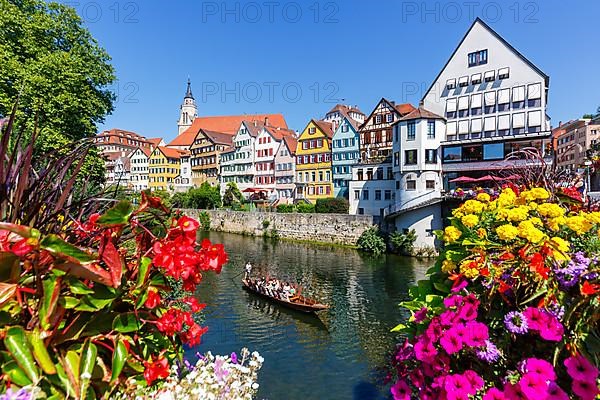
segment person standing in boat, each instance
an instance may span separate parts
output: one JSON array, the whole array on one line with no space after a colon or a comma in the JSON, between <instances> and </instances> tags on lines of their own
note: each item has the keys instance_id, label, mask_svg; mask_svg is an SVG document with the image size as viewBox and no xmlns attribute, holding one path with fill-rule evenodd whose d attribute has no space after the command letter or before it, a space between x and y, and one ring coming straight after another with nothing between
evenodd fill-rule
<instances>
[{"instance_id":1,"label":"person standing in boat","mask_svg":"<svg viewBox=\"0 0 600 400\"><path fill-rule=\"evenodd\" d=\"M248 281L250 278L252 270L252 266L250 262L248 261L245 266L245 274L244 279Z\"/></svg>"}]
</instances>

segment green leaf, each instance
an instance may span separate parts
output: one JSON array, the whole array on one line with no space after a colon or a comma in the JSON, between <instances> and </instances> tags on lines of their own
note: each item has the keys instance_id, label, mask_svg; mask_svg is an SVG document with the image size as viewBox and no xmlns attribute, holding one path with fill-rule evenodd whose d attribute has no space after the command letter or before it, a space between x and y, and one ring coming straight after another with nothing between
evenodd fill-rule
<instances>
[{"instance_id":1,"label":"green leaf","mask_svg":"<svg viewBox=\"0 0 600 400\"><path fill-rule=\"evenodd\" d=\"M400 332L405 329L407 328L407 326L403 324L399 324L390 331L395 332Z\"/></svg>"},{"instance_id":2,"label":"green leaf","mask_svg":"<svg viewBox=\"0 0 600 400\"><path fill-rule=\"evenodd\" d=\"M97 311L102 309L112 304L115 299L117 298L118 294L115 290L106 286L99 285L95 285L92 294L87 295L80 299L80 305L76 306L76 310L87 311Z\"/></svg>"},{"instance_id":3,"label":"green leaf","mask_svg":"<svg viewBox=\"0 0 600 400\"><path fill-rule=\"evenodd\" d=\"M116 344L112 359L112 372L110 381L112 385L118 378L121 373L127 359L128 354L126 346L121 338Z\"/></svg>"},{"instance_id":4,"label":"green leaf","mask_svg":"<svg viewBox=\"0 0 600 400\"><path fill-rule=\"evenodd\" d=\"M140 266L139 266L137 279L136 288L139 288L144 285L150 265L152 261L150 258L146 257L142 257L140 262Z\"/></svg>"},{"instance_id":5,"label":"green leaf","mask_svg":"<svg viewBox=\"0 0 600 400\"><path fill-rule=\"evenodd\" d=\"M123 333L134 332L139 330L142 324L140 322L137 316L133 313L125 313L117 316L113 321L113 329L119 332Z\"/></svg>"},{"instance_id":6,"label":"green leaf","mask_svg":"<svg viewBox=\"0 0 600 400\"><path fill-rule=\"evenodd\" d=\"M80 380L79 379L80 362L81 360L80 356L75 350L71 349L72 350L68 350L63 360L64 370L75 392L75 395L78 396L80 392L79 391L80 386L79 385Z\"/></svg>"},{"instance_id":7,"label":"green leaf","mask_svg":"<svg viewBox=\"0 0 600 400\"><path fill-rule=\"evenodd\" d=\"M545 288L543 288L539 290L534 294L522 302L520 303L523 305L528 303L536 299L547 292L547 288L543 287Z\"/></svg>"},{"instance_id":8,"label":"green leaf","mask_svg":"<svg viewBox=\"0 0 600 400\"><path fill-rule=\"evenodd\" d=\"M57 307L61 286L61 279L53 275L48 275L48 277L42 281L44 295L39 312L41 325L44 330L51 330L50 319Z\"/></svg>"},{"instance_id":9,"label":"green leaf","mask_svg":"<svg viewBox=\"0 0 600 400\"><path fill-rule=\"evenodd\" d=\"M38 364L46 374L53 375L57 373L54 363L50 357L45 344L41 336L40 332L37 328L29 334L29 341L31 344L33 350L33 354Z\"/></svg>"},{"instance_id":10,"label":"green leaf","mask_svg":"<svg viewBox=\"0 0 600 400\"><path fill-rule=\"evenodd\" d=\"M414 311L421 310L419 309L423 308L423 303L419 301L409 301L407 302L403 302L401 303L402 307L406 308L409 310Z\"/></svg>"},{"instance_id":11,"label":"green leaf","mask_svg":"<svg viewBox=\"0 0 600 400\"><path fill-rule=\"evenodd\" d=\"M425 299L426 303L429 308L434 307L441 305L443 301L443 297L438 295L427 295Z\"/></svg>"},{"instance_id":12,"label":"green leaf","mask_svg":"<svg viewBox=\"0 0 600 400\"><path fill-rule=\"evenodd\" d=\"M133 211L133 208L130 202L126 201L121 201L110 209L103 215L98 219L97 224L104 226L115 226L127 224L131 215Z\"/></svg>"},{"instance_id":13,"label":"green leaf","mask_svg":"<svg viewBox=\"0 0 600 400\"><path fill-rule=\"evenodd\" d=\"M68 284L70 289L73 294L78 295L84 295L93 293L94 291L78 279L73 278L69 280Z\"/></svg>"},{"instance_id":14,"label":"green leaf","mask_svg":"<svg viewBox=\"0 0 600 400\"><path fill-rule=\"evenodd\" d=\"M26 226L19 225L10 223L0 222L0 230L4 230L12 232L24 238L31 238L38 239L40 236L40 232L36 229Z\"/></svg>"},{"instance_id":15,"label":"green leaf","mask_svg":"<svg viewBox=\"0 0 600 400\"><path fill-rule=\"evenodd\" d=\"M80 300L77 298L69 296L64 296L60 298L60 303L63 308L68 309L72 309L76 307L80 304Z\"/></svg>"},{"instance_id":16,"label":"green leaf","mask_svg":"<svg viewBox=\"0 0 600 400\"><path fill-rule=\"evenodd\" d=\"M60 381L65 389L67 396L67 398L74 397L76 396L76 392L71 381L68 376L65 370L61 364L57 364L56 366L57 372L58 378L59 376Z\"/></svg>"},{"instance_id":17,"label":"green leaf","mask_svg":"<svg viewBox=\"0 0 600 400\"><path fill-rule=\"evenodd\" d=\"M35 363L34 358L29 347L25 331L22 327L18 326L8 328L4 342L5 346L19 366L27 375L31 381L36 382L39 380L39 373Z\"/></svg>"},{"instance_id":18,"label":"green leaf","mask_svg":"<svg viewBox=\"0 0 600 400\"><path fill-rule=\"evenodd\" d=\"M78 261L81 263L90 263L97 260L97 257L84 251L73 245L65 241L58 236L53 234L50 234L42 239L40 243L41 248L48 251L57 256L65 256L70 259Z\"/></svg>"},{"instance_id":19,"label":"green leaf","mask_svg":"<svg viewBox=\"0 0 600 400\"><path fill-rule=\"evenodd\" d=\"M19 366L15 361L10 361L2 365L2 372L7 375L10 381L22 387L25 386L32 385L32 381L24 371Z\"/></svg>"},{"instance_id":20,"label":"green leaf","mask_svg":"<svg viewBox=\"0 0 600 400\"><path fill-rule=\"evenodd\" d=\"M80 367L79 374L81 383L80 394L80 398L83 399L87 398L87 394L89 385L94 367L96 365L97 353L97 349L96 345L92 343L90 339L86 340L86 341L82 350Z\"/></svg>"},{"instance_id":21,"label":"green leaf","mask_svg":"<svg viewBox=\"0 0 600 400\"><path fill-rule=\"evenodd\" d=\"M450 288L447 287L447 286L440 282L434 282L433 284L434 288L443 293L448 294L451 292Z\"/></svg>"}]
</instances>

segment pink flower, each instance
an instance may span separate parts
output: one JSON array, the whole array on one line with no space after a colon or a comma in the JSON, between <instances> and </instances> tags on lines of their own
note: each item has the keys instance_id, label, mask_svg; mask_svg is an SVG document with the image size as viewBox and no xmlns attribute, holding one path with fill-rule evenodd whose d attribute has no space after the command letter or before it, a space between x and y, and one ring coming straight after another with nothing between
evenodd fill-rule
<instances>
[{"instance_id":1,"label":"pink flower","mask_svg":"<svg viewBox=\"0 0 600 400\"><path fill-rule=\"evenodd\" d=\"M437 351L431 342L425 336L421 336L417 342L414 347L415 354L416 360L427 362L433 360L437 354Z\"/></svg>"},{"instance_id":2,"label":"pink flower","mask_svg":"<svg viewBox=\"0 0 600 400\"><path fill-rule=\"evenodd\" d=\"M538 308L532 307L528 307L523 313L527 320L527 324L529 329L536 330L540 330L544 326L545 322L545 316Z\"/></svg>"},{"instance_id":3,"label":"pink flower","mask_svg":"<svg viewBox=\"0 0 600 400\"><path fill-rule=\"evenodd\" d=\"M430 322L430 323L425 332L425 334L429 339L431 342L435 342L438 340L442 333L442 326L441 326L439 317L434 317Z\"/></svg>"},{"instance_id":4,"label":"pink flower","mask_svg":"<svg viewBox=\"0 0 600 400\"><path fill-rule=\"evenodd\" d=\"M460 309L459 314L459 319L464 322L475 320L477 316L477 307L476 307L472 304L465 303Z\"/></svg>"},{"instance_id":5,"label":"pink flower","mask_svg":"<svg viewBox=\"0 0 600 400\"><path fill-rule=\"evenodd\" d=\"M449 354L453 354L461 350L463 346L463 343L460 335L456 328L451 328L443 334L440 340L440 344L445 351Z\"/></svg>"},{"instance_id":6,"label":"pink flower","mask_svg":"<svg viewBox=\"0 0 600 400\"><path fill-rule=\"evenodd\" d=\"M495 388L490 388L483 397L483 399L481 400L503 400L507 399L502 391L494 387Z\"/></svg>"},{"instance_id":7,"label":"pink flower","mask_svg":"<svg viewBox=\"0 0 600 400\"><path fill-rule=\"evenodd\" d=\"M554 382L550 382L548 388L546 400L569 400L569 396Z\"/></svg>"},{"instance_id":8,"label":"pink flower","mask_svg":"<svg viewBox=\"0 0 600 400\"><path fill-rule=\"evenodd\" d=\"M423 307L418 311L414 313L414 321L415 323L419 323L426 319L428 309L426 308L428 307Z\"/></svg>"},{"instance_id":9,"label":"pink flower","mask_svg":"<svg viewBox=\"0 0 600 400\"><path fill-rule=\"evenodd\" d=\"M572 390L580 399L585 400L594 400L600 392L596 384L595 380L591 381L575 380L572 384Z\"/></svg>"},{"instance_id":10,"label":"pink flower","mask_svg":"<svg viewBox=\"0 0 600 400\"><path fill-rule=\"evenodd\" d=\"M580 354L576 354L578 355L567 358L564 362L564 364L570 377L574 380L584 381L595 382L597 378L599 373L598 368L595 367L587 358Z\"/></svg>"},{"instance_id":11,"label":"pink flower","mask_svg":"<svg viewBox=\"0 0 600 400\"><path fill-rule=\"evenodd\" d=\"M409 386L408 385L404 380L401 380L397 382L391 387L391 392L394 400L410 400L412 392Z\"/></svg>"},{"instance_id":12,"label":"pink flower","mask_svg":"<svg viewBox=\"0 0 600 400\"><path fill-rule=\"evenodd\" d=\"M469 394L473 395L484 386L484 381L475 371L471 370L466 370L463 374L463 375L469 382L472 388L472 390Z\"/></svg>"},{"instance_id":13,"label":"pink flower","mask_svg":"<svg viewBox=\"0 0 600 400\"><path fill-rule=\"evenodd\" d=\"M544 312L546 315L546 323L539 329L541 337L546 340L551 341L557 341L555 342L561 341L564 331L563 325L559 322L557 318L551 315Z\"/></svg>"},{"instance_id":14,"label":"pink flower","mask_svg":"<svg viewBox=\"0 0 600 400\"><path fill-rule=\"evenodd\" d=\"M535 358L528 358L525 362L525 372L532 374L537 374L546 381L551 381L556 380L556 374L552 365L548 362L544 360Z\"/></svg>"},{"instance_id":15,"label":"pink flower","mask_svg":"<svg viewBox=\"0 0 600 400\"><path fill-rule=\"evenodd\" d=\"M506 399L513 400L530 400L525 395L521 389L520 385L518 384L513 385L509 383L505 385L504 390L504 394L506 398Z\"/></svg>"},{"instance_id":16,"label":"pink flower","mask_svg":"<svg viewBox=\"0 0 600 400\"><path fill-rule=\"evenodd\" d=\"M444 384L444 388L447 394L447 400L468 400L470 393L474 393L473 390L474 390L470 383L468 379L461 375L457 374L446 377Z\"/></svg>"},{"instance_id":17,"label":"pink flower","mask_svg":"<svg viewBox=\"0 0 600 400\"><path fill-rule=\"evenodd\" d=\"M548 386L544 378L537 374L528 373L520 378L518 385L520 386L521 390L526 397L531 400L536 400L542 398L546 393L548 389Z\"/></svg>"},{"instance_id":18,"label":"pink flower","mask_svg":"<svg viewBox=\"0 0 600 400\"><path fill-rule=\"evenodd\" d=\"M443 303L446 308L459 307L463 304L463 296L459 295L453 295L448 297L443 300Z\"/></svg>"},{"instance_id":19,"label":"pink flower","mask_svg":"<svg viewBox=\"0 0 600 400\"><path fill-rule=\"evenodd\" d=\"M466 324L466 329L468 333L465 343L469 346L474 347L478 347L485 346L486 342L489 338L489 333L487 325L483 323L471 321Z\"/></svg>"},{"instance_id":20,"label":"pink flower","mask_svg":"<svg viewBox=\"0 0 600 400\"><path fill-rule=\"evenodd\" d=\"M456 312L451 310L448 310L440 314L440 322L442 326L446 327L450 327L454 325L457 320L457 316L458 317Z\"/></svg>"}]
</instances>

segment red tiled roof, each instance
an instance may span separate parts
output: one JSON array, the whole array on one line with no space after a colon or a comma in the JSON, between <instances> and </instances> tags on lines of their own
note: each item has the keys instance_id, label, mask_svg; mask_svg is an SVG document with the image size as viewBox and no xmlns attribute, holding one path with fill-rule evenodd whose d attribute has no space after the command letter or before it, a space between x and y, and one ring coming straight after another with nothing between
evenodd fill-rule
<instances>
[{"instance_id":1,"label":"red tiled roof","mask_svg":"<svg viewBox=\"0 0 600 400\"><path fill-rule=\"evenodd\" d=\"M313 121L327 137L331 139L333 136L332 123L327 122L319 120L320 121L314 121L313 119Z\"/></svg>"},{"instance_id":2,"label":"red tiled roof","mask_svg":"<svg viewBox=\"0 0 600 400\"><path fill-rule=\"evenodd\" d=\"M202 131L213 143L220 144L232 145L233 141L233 134L218 132L202 129Z\"/></svg>"},{"instance_id":3,"label":"red tiled roof","mask_svg":"<svg viewBox=\"0 0 600 400\"><path fill-rule=\"evenodd\" d=\"M296 152L297 144L298 142L296 137L292 135L288 135L283 138L283 139L287 146L291 154L294 155Z\"/></svg>"},{"instance_id":4,"label":"red tiled roof","mask_svg":"<svg viewBox=\"0 0 600 400\"><path fill-rule=\"evenodd\" d=\"M112 135L121 136L125 136L129 135L133 138L142 139L146 140L146 138L134 132L115 128L108 130L102 132L97 135L100 136L105 136Z\"/></svg>"},{"instance_id":5,"label":"red tiled roof","mask_svg":"<svg viewBox=\"0 0 600 400\"><path fill-rule=\"evenodd\" d=\"M423 108L423 107L420 106L416 109L415 109L400 119L401 120L410 120L427 118L428 119L444 119L444 118L430 111Z\"/></svg>"},{"instance_id":6,"label":"red tiled roof","mask_svg":"<svg viewBox=\"0 0 600 400\"><path fill-rule=\"evenodd\" d=\"M158 146L163 139L161 138L151 138L146 140L155 146Z\"/></svg>"},{"instance_id":7,"label":"red tiled roof","mask_svg":"<svg viewBox=\"0 0 600 400\"><path fill-rule=\"evenodd\" d=\"M353 112L365 115L358 107L354 107L341 104L338 104L332 108L327 114L329 114L338 111L342 113L342 114L346 114L350 112Z\"/></svg>"},{"instance_id":8,"label":"red tiled roof","mask_svg":"<svg viewBox=\"0 0 600 400\"><path fill-rule=\"evenodd\" d=\"M403 116L408 114L414 110L415 110L415 107L408 103L403 103L405 104L401 104L395 105L396 110Z\"/></svg>"},{"instance_id":9,"label":"red tiled roof","mask_svg":"<svg viewBox=\"0 0 600 400\"><path fill-rule=\"evenodd\" d=\"M188 146L192 144L198 132L202 129L211 131L232 134L236 134L242 121L256 121L264 124L265 118L268 118L268 125L278 127L287 128L287 124L282 114L258 114L256 115L215 116L203 117L197 117L189 128L169 143L169 146Z\"/></svg>"},{"instance_id":10,"label":"red tiled roof","mask_svg":"<svg viewBox=\"0 0 600 400\"><path fill-rule=\"evenodd\" d=\"M168 147L162 146L158 146L157 149L163 153L167 158L171 158L180 159L182 155L186 155L186 153L189 154L189 152L184 151Z\"/></svg>"},{"instance_id":11,"label":"red tiled roof","mask_svg":"<svg viewBox=\"0 0 600 400\"><path fill-rule=\"evenodd\" d=\"M287 129L280 129L270 126L265 127L265 129L278 141L279 141L288 136L292 136L295 134L294 131Z\"/></svg>"}]
</instances>

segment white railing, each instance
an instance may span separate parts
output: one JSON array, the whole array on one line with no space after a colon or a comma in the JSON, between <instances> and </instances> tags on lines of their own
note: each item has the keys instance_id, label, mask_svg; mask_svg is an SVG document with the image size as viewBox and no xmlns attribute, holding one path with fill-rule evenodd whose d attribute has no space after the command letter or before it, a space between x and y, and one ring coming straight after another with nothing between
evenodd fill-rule
<instances>
[{"instance_id":1,"label":"white railing","mask_svg":"<svg viewBox=\"0 0 600 400\"><path fill-rule=\"evenodd\" d=\"M400 211L418 206L421 204L435 200L441 199L441 193L436 190L419 195L408 200L394 204L388 207L384 211L384 217L387 217L388 215L396 213Z\"/></svg>"}]
</instances>

